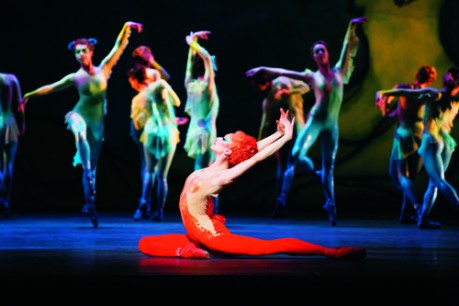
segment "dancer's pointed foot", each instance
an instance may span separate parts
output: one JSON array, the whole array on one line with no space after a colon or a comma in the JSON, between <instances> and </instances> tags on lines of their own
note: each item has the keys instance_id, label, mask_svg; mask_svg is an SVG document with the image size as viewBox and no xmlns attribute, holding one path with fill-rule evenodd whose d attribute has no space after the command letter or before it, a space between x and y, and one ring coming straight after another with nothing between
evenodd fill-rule
<instances>
[{"instance_id":1,"label":"dancer's pointed foot","mask_svg":"<svg viewBox=\"0 0 459 306\"><path fill-rule=\"evenodd\" d=\"M142 217L142 212L140 208L137 208L137 209L134 214L133 216L133 220L135 221L139 221Z\"/></svg>"},{"instance_id":2,"label":"dancer's pointed foot","mask_svg":"<svg viewBox=\"0 0 459 306\"><path fill-rule=\"evenodd\" d=\"M330 201L328 201L324 204L323 209L327 212L329 220L329 221L332 226L336 226L336 207L334 203Z\"/></svg>"},{"instance_id":3,"label":"dancer's pointed foot","mask_svg":"<svg viewBox=\"0 0 459 306\"><path fill-rule=\"evenodd\" d=\"M184 258L209 259L210 258L210 254L205 250L198 248L192 243L188 243L186 246L178 248L176 251L177 256Z\"/></svg>"},{"instance_id":4,"label":"dancer's pointed foot","mask_svg":"<svg viewBox=\"0 0 459 306\"><path fill-rule=\"evenodd\" d=\"M343 260L360 260L365 258L366 256L366 249L361 247L337 247L335 248L327 248L324 253L325 256L332 259Z\"/></svg>"},{"instance_id":5,"label":"dancer's pointed foot","mask_svg":"<svg viewBox=\"0 0 459 306\"><path fill-rule=\"evenodd\" d=\"M272 218L275 219L286 219L287 217L286 207L285 198L281 196L277 198L276 204L272 213Z\"/></svg>"},{"instance_id":6,"label":"dancer's pointed foot","mask_svg":"<svg viewBox=\"0 0 459 306\"><path fill-rule=\"evenodd\" d=\"M150 205L145 200L141 200L138 207L133 216L133 220L136 221L138 221L143 218L146 219L147 219L151 218L150 211Z\"/></svg>"},{"instance_id":7,"label":"dancer's pointed foot","mask_svg":"<svg viewBox=\"0 0 459 306\"><path fill-rule=\"evenodd\" d=\"M432 221L424 219L425 220L420 220L418 224L418 228L423 229L440 229L442 226L443 225L439 222Z\"/></svg>"},{"instance_id":8,"label":"dancer's pointed foot","mask_svg":"<svg viewBox=\"0 0 459 306\"><path fill-rule=\"evenodd\" d=\"M85 204L82 210L82 213L86 215L90 218L94 228L97 228L98 226L98 217L96 212L95 205L91 203L86 203L88 204Z\"/></svg>"},{"instance_id":9,"label":"dancer's pointed foot","mask_svg":"<svg viewBox=\"0 0 459 306\"><path fill-rule=\"evenodd\" d=\"M164 219L164 214L163 210L157 209L159 210L157 210L152 214L151 219L153 221L163 221Z\"/></svg>"}]
</instances>

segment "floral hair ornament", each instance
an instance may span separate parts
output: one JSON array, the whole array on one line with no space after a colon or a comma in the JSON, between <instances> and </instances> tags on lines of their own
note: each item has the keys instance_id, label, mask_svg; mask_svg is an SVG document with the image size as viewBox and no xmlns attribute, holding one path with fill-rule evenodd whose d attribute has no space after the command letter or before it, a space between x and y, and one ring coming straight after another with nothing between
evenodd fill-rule
<instances>
[{"instance_id":1,"label":"floral hair ornament","mask_svg":"<svg viewBox=\"0 0 459 306\"><path fill-rule=\"evenodd\" d=\"M71 41L68 45L68 49L70 50L74 50L75 45L77 41L81 40L82 39L78 39ZM97 43L97 39L93 38L88 38L87 41L89 44L96 45Z\"/></svg>"}]
</instances>

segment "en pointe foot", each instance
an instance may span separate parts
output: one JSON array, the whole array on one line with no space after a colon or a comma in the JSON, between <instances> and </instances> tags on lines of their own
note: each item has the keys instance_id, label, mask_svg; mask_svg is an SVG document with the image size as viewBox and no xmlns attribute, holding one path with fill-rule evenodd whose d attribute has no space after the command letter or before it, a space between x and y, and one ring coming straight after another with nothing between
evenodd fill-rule
<instances>
[{"instance_id":1,"label":"en pointe foot","mask_svg":"<svg viewBox=\"0 0 459 306\"><path fill-rule=\"evenodd\" d=\"M432 221L428 220L420 220L418 224L418 228L423 229L440 229L442 226L443 225L439 222Z\"/></svg>"},{"instance_id":2,"label":"en pointe foot","mask_svg":"<svg viewBox=\"0 0 459 306\"><path fill-rule=\"evenodd\" d=\"M97 213L95 207L95 205L91 203L86 203L88 204L85 204L82 210L82 213L86 215L90 218L94 228L97 228L99 224L98 223L98 218Z\"/></svg>"},{"instance_id":3,"label":"en pointe foot","mask_svg":"<svg viewBox=\"0 0 459 306\"><path fill-rule=\"evenodd\" d=\"M133 220L136 221L138 221L143 218L144 219L150 219L151 217L150 210L150 206L145 200L141 200L139 205L133 216Z\"/></svg>"},{"instance_id":4,"label":"en pointe foot","mask_svg":"<svg viewBox=\"0 0 459 306\"><path fill-rule=\"evenodd\" d=\"M334 203L333 202L329 202L327 201L323 207L323 208L328 215L328 217L329 221L332 226L336 226L336 207Z\"/></svg>"}]
</instances>

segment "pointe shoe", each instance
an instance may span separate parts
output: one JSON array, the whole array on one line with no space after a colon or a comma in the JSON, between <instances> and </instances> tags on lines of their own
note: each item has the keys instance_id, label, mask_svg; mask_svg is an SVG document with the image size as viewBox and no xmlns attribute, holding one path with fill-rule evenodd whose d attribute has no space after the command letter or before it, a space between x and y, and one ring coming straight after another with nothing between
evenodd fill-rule
<instances>
[{"instance_id":1,"label":"pointe shoe","mask_svg":"<svg viewBox=\"0 0 459 306\"><path fill-rule=\"evenodd\" d=\"M325 256L332 259L343 260L360 260L365 258L366 256L366 249L365 249L361 247L338 247L334 248L327 248L324 253Z\"/></svg>"},{"instance_id":2,"label":"pointe shoe","mask_svg":"<svg viewBox=\"0 0 459 306\"><path fill-rule=\"evenodd\" d=\"M96 211L94 204L88 203L86 204L85 204L82 210L82 213L86 215L90 218L94 228L97 228L98 226L98 219Z\"/></svg>"},{"instance_id":3,"label":"pointe shoe","mask_svg":"<svg viewBox=\"0 0 459 306\"><path fill-rule=\"evenodd\" d=\"M418 228L423 229L440 229L442 226L443 225L439 222L432 221L428 220L420 220L418 224Z\"/></svg>"},{"instance_id":4,"label":"pointe shoe","mask_svg":"<svg viewBox=\"0 0 459 306\"><path fill-rule=\"evenodd\" d=\"M163 221L164 219L164 214L163 210L159 210L161 209L157 210L152 214L151 219L153 221Z\"/></svg>"},{"instance_id":5,"label":"pointe shoe","mask_svg":"<svg viewBox=\"0 0 459 306\"><path fill-rule=\"evenodd\" d=\"M150 214L150 206L145 200L141 200L139 205L133 216L133 220L136 221L138 221L143 218L145 219L149 219L151 217Z\"/></svg>"},{"instance_id":6,"label":"pointe shoe","mask_svg":"<svg viewBox=\"0 0 459 306\"><path fill-rule=\"evenodd\" d=\"M334 203L328 201L324 204L323 209L327 212L329 220L329 221L332 226L336 226L336 207Z\"/></svg>"},{"instance_id":7,"label":"pointe shoe","mask_svg":"<svg viewBox=\"0 0 459 306\"><path fill-rule=\"evenodd\" d=\"M210 254L205 250L196 247L193 243L190 243L183 247L179 247L176 251L177 256L184 258L208 259L210 258Z\"/></svg>"},{"instance_id":8,"label":"pointe shoe","mask_svg":"<svg viewBox=\"0 0 459 306\"><path fill-rule=\"evenodd\" d=\"M133 216L133 220L135 221L139 221L142 217L143 214L141 208L137 208L137 210L135 212Z\"/></svg>"}]
</instances>

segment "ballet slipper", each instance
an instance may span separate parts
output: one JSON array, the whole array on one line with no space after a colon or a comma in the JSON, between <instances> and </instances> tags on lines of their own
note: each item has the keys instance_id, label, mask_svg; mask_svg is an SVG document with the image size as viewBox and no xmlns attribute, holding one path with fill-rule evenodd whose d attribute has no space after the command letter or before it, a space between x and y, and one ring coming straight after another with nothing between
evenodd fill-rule
<instances>
[{"instance_id":1,"label":"ballet slipper","mask_svg":"<svg viewBox=\"0 0 459 306\"><path fill-rule=\"evenodd\" d=\"M192 243L191 242L189 243L183 247L181 247L177 248L176 252L177 256L184 258L206 259L210 259L210 254L205 250L198 248Z\"/></svg>"}]
</instances>

